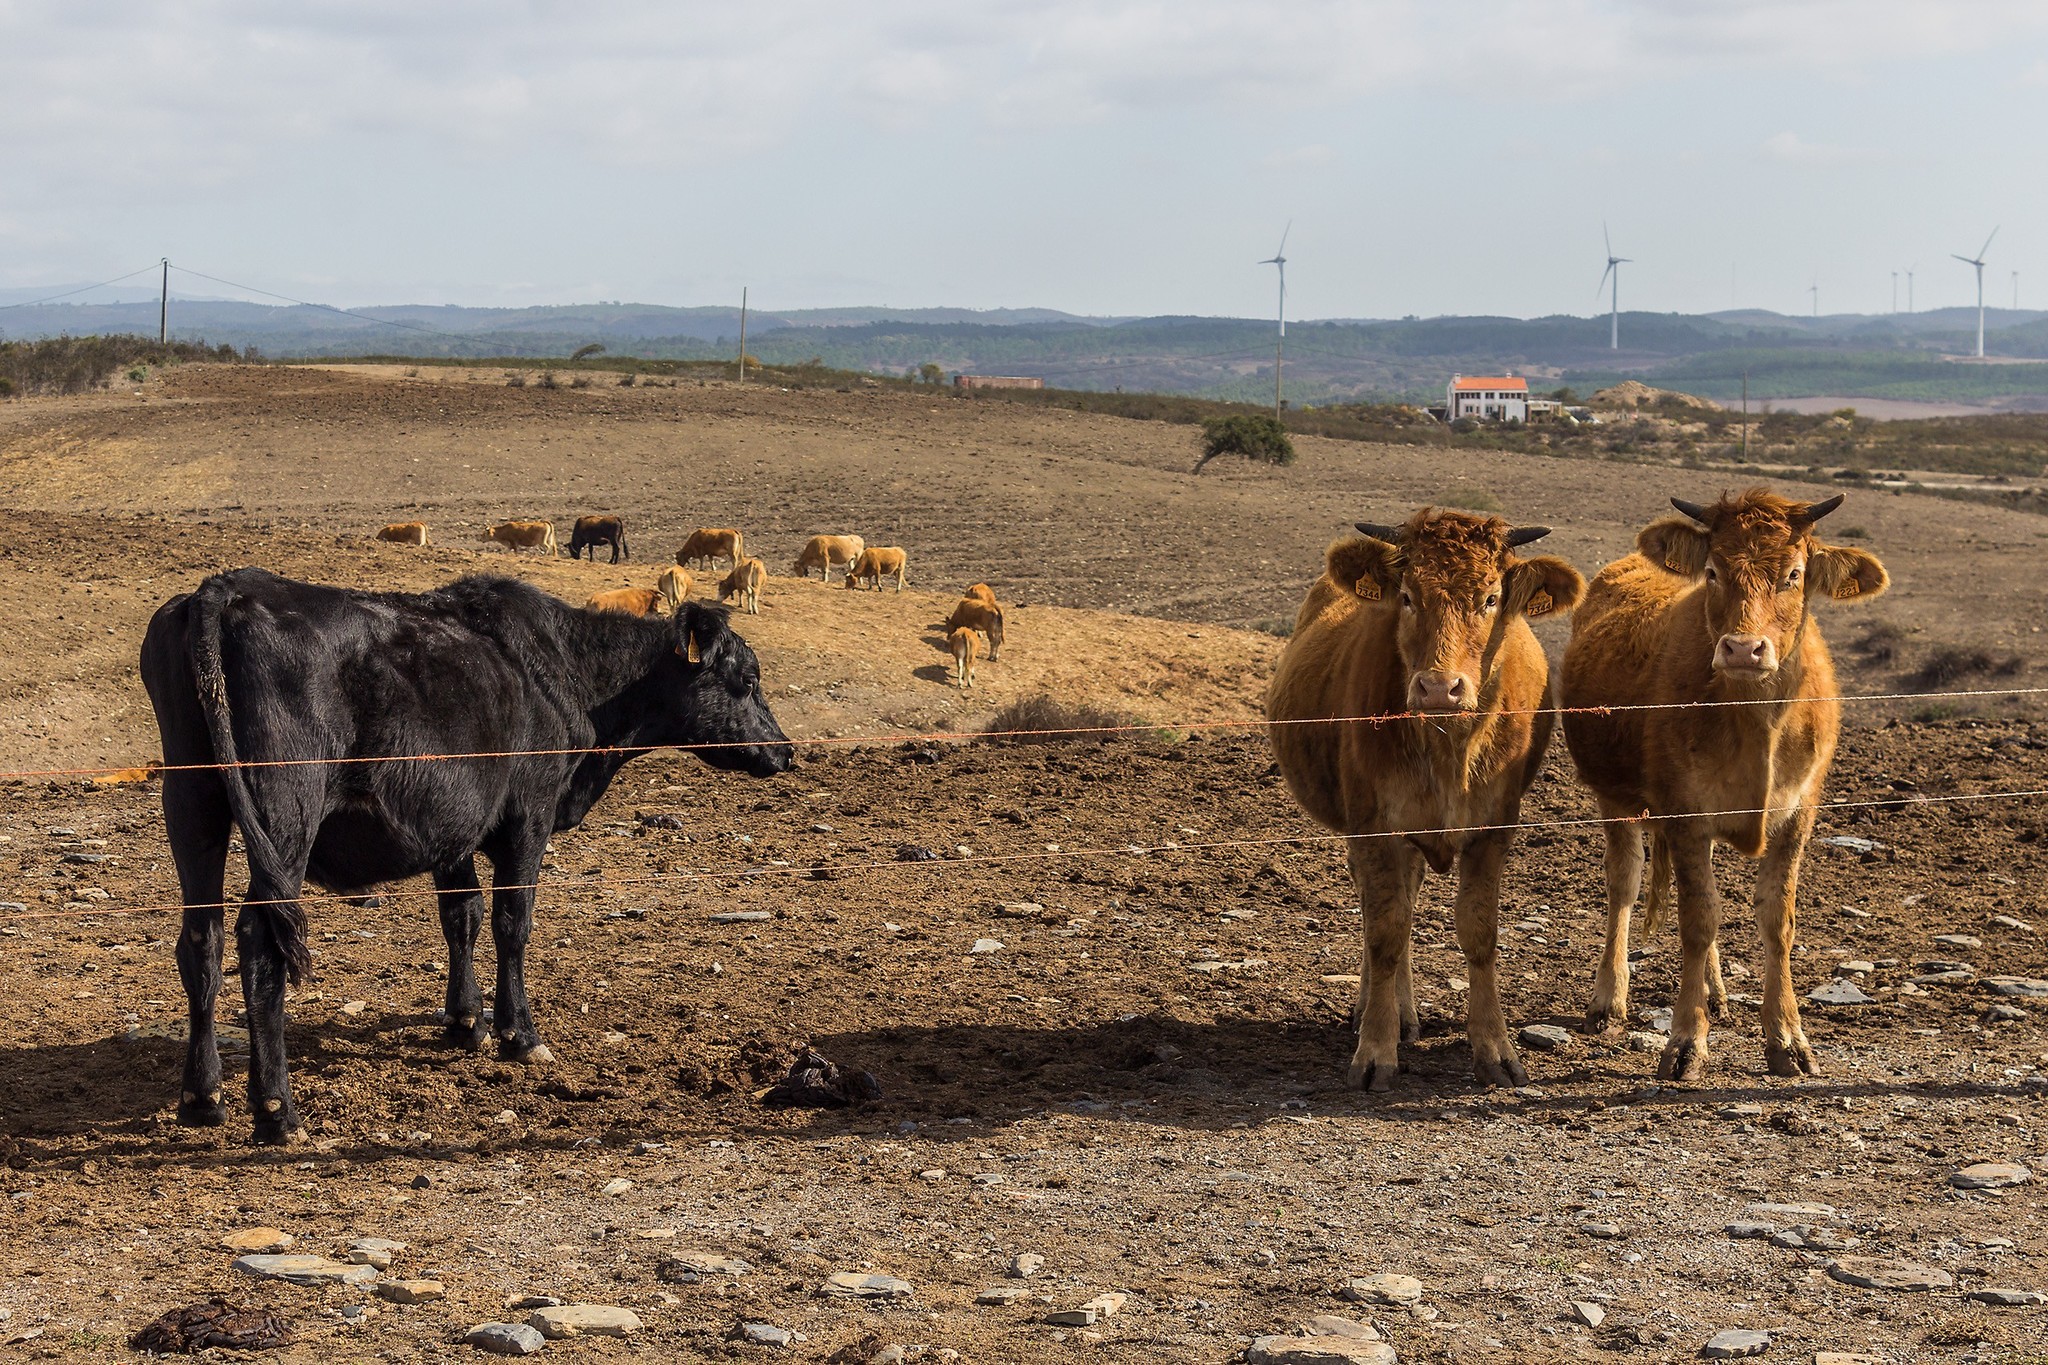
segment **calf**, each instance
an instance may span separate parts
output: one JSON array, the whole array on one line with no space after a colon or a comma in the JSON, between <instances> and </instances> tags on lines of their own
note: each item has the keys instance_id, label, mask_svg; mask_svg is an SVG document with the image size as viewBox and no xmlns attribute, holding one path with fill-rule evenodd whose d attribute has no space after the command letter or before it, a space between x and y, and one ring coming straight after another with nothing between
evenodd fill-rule
<instances>
[{"instance_id":1,"label":"calf","mask_svg":"<svg viewBox=\"0 0 2048 1365\"><path fill-rule=\"evenodd\" d=\"M718 601L723 604L729 597L739 595L743 608L750 614L758 614L760 609L760 596L766 575L764 563L758 558L749 557L739 562L718 585Z\"/></svg>"},{"instance_id":2,"label":"calf","mask_svg":"<svg viewBox=\"0 0 2048 1365\"><path fill-rule=\"evenodd\" d=\"M679 566L671 565L665 569L657 581L657 588L663 594L669 614L673 614L680 605L689 598L693 580L690 573Z\"/></svg>"},{"instance_id":3,"label":"calf","mask_svg":"<svg viewBox=\"0 0 2048 1365\"><path fill-rule=\"evenodd\" d=\"M1420 1038L1411 982L1411 927L1425 866L1442 875L1456 865L1455 930L1469 970L1468 1031L1476 1075L1484 1083L1522 1085L1527 1080L1501 1011L1496 973L1499 883L1523 796L1540 769L1554 721L1546 655L1525 620L1572 608L1584 579L1560 558L1519 559L1515 549L1547 534L1546 527L1514 529L1500 519L1425 508L1401 527L1359 524L1364 538L1340 540L1327 550L1325 572L1309 590L1267 695L1271 742L1287 786L1312 818L1347 838L1347 859L1363 912L1365 948L1360 978L1358 1043L1350 1065L1351 1083L1380 1091L1392 1086L1400 1043Z\"/></svg>"},{"instance_id":4,"label":"calf","mask_svg":"<svg viewBox=\"0 0 2048 1365\"><path fill-rule=\"evenodd\" d=\"M895 590L900 593L904 589L907 558L904 550L898 547L869 547L864 549L847 574L845 584L846 588L855 588L863 578L876 590L880 590L882 578L893 575L895 579Z\"/></svg>"},{"instance_id":5,"label":"calf","mask_svg":"<svg viewBox=\"0 0 2048 1365\"><path fill-rule=\"evenodd\" d=\"M471 954L485 910L474 855L491 860L497 974L494 1024L501 1056L524 1063L546 1061L523 984L535 889L550 834L579 825L625 761L657 747L693 748L711 766L769 777L790 767L792 750L763 698L756 659L720 609L693 604L670 620L581 611L521 582L475 576L425 594L371 593L300 583L252 568L212 577L154 614L139 659L163 742L165 825L186 909L176 954L188 999L190 1027L179 1122L214 1125L225 1120L214 1019L221 969L224 880L231 825L240 826L250 877L235 929L251 1046L248 1090L259 1143L298 1139L284 1051L284 990L312 965L300 887L308 881L341 893L431 872L449 954L446 1038L479 1048L487 1032ZM420 762L403 755L479 755Z\"/></svg>"},{"instance_id":6,"label":"calf","mask_svg":"<svg viewBox=\"0 0 2048 1365\"><path fill-rule=\"evenodd\" d=\"M573 526L568 552L570 559L580 558L587 547L589 560L594 561L596 548L600 543L610 546L610 564L630 558L622 520L614 515L586 515L578 517Z\"/></svg>"},{"instance_id":7,"label":"calf","mask_svg":"<svg viewBox=\"0 0 2048 1365\"><path fill-rule=\"evenodd\" d=\"M715 566L720 558L730 560L735 566L743 556L743 536L739 530L731 528L699 528L691 533L675 556L675 562L690 567L700 562L707 568Z\"/></svg>"},{"instance_id":8,"label":"calf","mask_svg":"<svg viewBox=\"0 0 2048 1365\"><path fill-rule=\"evenodd\" d=\"M1705 506L1672 499L1682 517L1661 519L1639 532L1636 551L1598 573L1576 618L1563 666L1566 741L1582 779L1594 792L1606 819L1607 932L1587 1022L1597 1032L1626 1017L1628 921L1643 875L1643 845L1637 818L1648 813L1652 845L1651 918L1663 908L1666 876L1674 877L1683 971L1670 1039L1659 1060L1659 1077L1692 1081L1706 1073L1709 1004L1718 1012L1725 1001L1718 970L1718 902L1711 860L1717 842L1760 861L1754 907L1764 946L1762 1024L1767 1068L1780 1076L1816 1073L1817 1062L1802 1030L1790 974L1797 878L1839 732L1838 686L1813 607L1832 601L1867 601L1889 585L1883 564L1863 550L1822 544L1813 527L1843 500L1795 503L1760 488Z\"/></svg>"},{"instance_id":9,"label":"calf","mask_svg":"<svg viewBox=\"0 0 2048 1365\"><path fill-rule=\"evenodd\" d=\"M552 523L542 521L511 521L488 527L482 537L485 541L500 543L515 551L523 548L538 549L550 557L558 555L558 543Z\"/></svg>"},{"instance_id":10,"label":"calf","mask_svg":"<svg viewBox=\"0 0 2048 1365\"><path fill-rule=\"evenodd\" d=\"M817 535L809 540L793 565L792 572L799 577L807 577L814 568L824 581L829 581L830 568L837 566L849 569L866 547L863 537L856 535Z\"/></svg>"},{"instance_id":11,"label":"calf","mask_svg":"<svg viewBox=\"0 0 2048 1365\"><path fill-rule=\"evenodd\" d=\"M948 650L954 662L954 681L963 689L972 688L974 681L974 667L979 651L979 637L976 631L969 628L952 628L947 635Z\"/></svg>"},{"instance_id":12,"label":"calf","mask_svg":"<svg viewBox=\"0 0 2048 1365\"><path fill-rule=\"evenodd\" d=\"M643 617L653 615L661 608L668 605L667 595L659 588L637 588L627 587L598 593L589 598L585 605L585 611L610 612Z\"/></svg>"},{"instance_id":13,"label":"calf","mask_svg":"<svg viewBox=\"0 0 2048 1365\"><path fill-rule=\"evenodd\" d=\"M421 522L406 522L385 525L376 535L376 540L424 547L428 545L428 526Z\"/></svg>"}]
</instances>

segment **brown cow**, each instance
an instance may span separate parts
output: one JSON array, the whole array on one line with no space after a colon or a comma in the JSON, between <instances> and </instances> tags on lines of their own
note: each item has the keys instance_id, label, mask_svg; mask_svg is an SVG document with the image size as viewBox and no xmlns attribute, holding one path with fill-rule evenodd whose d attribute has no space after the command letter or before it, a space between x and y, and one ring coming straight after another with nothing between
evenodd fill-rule
<instances>
[{"instance_id":1,"label":"brown cow","mask_svg":"<svg viewBox=\"0 0 2048 1365\"><path fill-rule=\"evenodd\" d=\"M865 548L864 538L857 535L817 535L809 540L795 562L792 571L796 576L805 577L814 569L820 572L822 580L829 581L830 568L838 566L850 569Z\"/></svg>"},{"instance_id":2,"label":"brown cow","mask_svg":"<svg viewBox=\"0 0 2048 1365\"><path fill-rule=\"evenodd\" d=\"M1837 740L1840 708L1830 656L1811 608L1820 601L1869 599L1889 581L1881 562L1863 550L1822 544L1812 530L1843 498L1802 505L1757 488L1706 507L1672 499L1683 517L1661 519L1638 533L1637 551L1599 572L1578 615L1562 668L1565 707L1666 706L1565 717L1566 741L1581 776L1599 799L1606 826L1607 934L1587 1023L1601 1030L1626 1015L1628 920L1644 870L1641 833L1633 820L1647 812L1652 838L1651 919L1661 914L1666 874L1674 875L1683 972L1671 1035L1659 1061L1659 1077L1696 1081L1707 1064L1707 1006L1721 1007L1717 936L1719 912L1711 860L1716 842L1761 860L1754 903L1764 948L1762 1024L1767 1065L1775 1075L1814 1074L1817 1064L1802 1029L1789 975L1796 888L1804 848ZM1757 703L1699 707L1700 702Z\"/></svg>"},{"instance_id":3,"label":"brown cow","mask_svg":"<svg viewBox=\"0 0 2048 1365\"><path fill-rule=\"evenodd\" d=\"M975 589L969 589L970 594L958 603L944 624L948 632L963 627L981 632L988 641L988 657L992 663L997 661L1005 639L1004 615L991 594L985 597L974 595ZM982 592L987 593L986 585L976 585Z\"/></svg>"},{"instance_id":4,"label":"brown cow","mask_svg":"<svg viewBox=\"0 0 2048 1365\"><path fill-rule=\"evenodd\" d=\"M1502 1015L1496 974L1499 885L1522 797L1540 769L1553 724L1547 658L1525 619L1572 608L1585 582L1569 564L1555 557L1518 558L1514 549L1548 534L1545 527L1514 529L1499 518L1425 508L1402 527L1359 524L1366 537L1336 541L1326 553L1326 570L1308 592L1267 694L1271 741L1287 786L1313 819L1348 837L1348 862L1365 920L1358 1041L1349 1072L1352 1083L1383 1091L1394 1082L1400 1041L1420 1037L1410 969L1411 925L1425 864L1440 874L1458 866L1454 927L1469 968L1468 1029L1476 1073L1483 1083L1522 1085L1527 1079ZM1325 724L1301 723L1362 716L1382 719Z\"/></svg>"},{"instance_id":5,"label":"brown cow","mask_svg":"<svg viewBox=\"0 0 2048 1365\"><path fill-rule=\"evenodd\" d=\"M963 595L964 599L970 599L982 601L989 607L994 607L998 605L993 589L986 582L977 582L966 589Z\"/></svg>"},{"instance_id":6,"label":"brown cow","mask_svg":"<svg viewBox=\"0 0 2048 1365\"><path fill-rule=\"evenodd\" d=\"M546 555L555 556L558 552L558 543L552 523L543 521L510 521L487 528L481 539L502 544L514 550L525 548L542 550Z\"/></svg>"},{"instance_id":7,"label":"brown cow","mask_svg":"<svg viewBox=\"0 0 2048 1365\"><path fill-rule=\"evenodd\" d=\"M672 614L689 597L693 581L691 573L679 566L671 565L664 570L657 582L657 587L666 600L668 613Z\"/></svg>"},{"instance_id":8,"label":"brown cow","mask_svg":"<svg viewBox=\"0 0 2048 1365\"><path fill-rule=\"evenodd\" d=\"M863 578L878 592L883 578L894 575L896 592L900 593L905 586L906 554L900 547L869 547L864 549L847 574L844 586L854 589Z\"/></svg>"},{"instance_id":9,"label":"brown cow","mask_svg":"<svg viewBox=\"0 0 2048 1365\"><path fill-rule=\"evenodd\" d=\"M744 555L742 532L732 528L699 528L691 533L677 553L674 562L690 567L701 560L705 567L715 567L717 560L724 558L736 565Z\"/></svg>"},{"instance_id":10,"label":"brown cow","mask_svg":"<svg viewBox=\"0 0 2048 1365\"><path fill-rule=\"evenodd\" d=\"M751 614L759 614L761 590L766 577L765 565L759 558L749 557L740 561L718 585L718 600L722 603L734 595L739 595L744 610Z\"/></svg>"},{"instance_id":11,"label":"brown cow","mask_svg":"<svg viewBox=\"0 0 2048 1365\"><path fill-rule=\"evenodd\" d=\"M568 552L570 559L579 558L585 549L589 550L588 558L593 561L598 544L608 544L610 551L610 564L630 558L622 519L614 515L584 515L577 518L573 526Z\"/></svg>"},{"instance_id":12,"label":"brown cow","mask_svg":"<svg viewBox=\"0 0 2048 1365\"><path fill-rule=\"evenodd\" d=\"M584 606L587 611L608 612L642 617L655 615L667 602L667 595L659 588L632 588L628 587L601 592L590 597Z\"/></svg>"},{"instance_id":13,"label":"brown cow","mask_svg":"<svg viewBox=\"0 0 2048 1365\"><path fill-rule=\"evenodd\" d=\"M386 524L376 535L376 540L425 547L429 544L427 524L420 522Z\"/></svg>"},{"instance_id":14,"label":"brown cow","mask_svg":"<svg viewBox=\"0 0 2048 1365\"><path fill-rule=\"evenodd\" d=\"M979 635L975 630L964 627L950 629L947 638L948 651L954 662L954 681L963 689L972 688L974 683L974 667L979 651Z\"/></svg>"}]
</instances>

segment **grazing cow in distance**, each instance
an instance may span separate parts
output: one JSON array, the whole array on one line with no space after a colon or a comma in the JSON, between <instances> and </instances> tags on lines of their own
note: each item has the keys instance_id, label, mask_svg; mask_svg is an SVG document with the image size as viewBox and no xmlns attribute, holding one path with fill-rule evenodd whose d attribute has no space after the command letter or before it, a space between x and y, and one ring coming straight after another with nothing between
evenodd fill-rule
<instances>
[{"instance_id":1,"label":"grazing cow in distance","mask_svg":"<svg viewBox=\"0 0 2048 1365\"><path fill-rule=\"evenodd\" d=\"M429 544L427 523L411 522L387 524L374 537L380 541L424 547Z\"/></svg>"},{"instance_id":2,"label":"grazing cow in distance","mask_svg":"<svg viewBox=\"0 0 2048 1365\"><path fill-rule=\"evenodd\" d=\"M864 549L847 574L845 584L846 588L855 588L864 578L874 590L880 591L882 578L894 575L896 592L900 593L905 586L906 552L899 547L869 547Z\"/></svg>"},{"instance_id":3,"label":"grazing cow in distance","mask_svg":"<svg viewBox=\"0 0 2048 1365\"><path fill-rule=\"evenodd\" d=\"M481 537L485 540L502 544L515 551L522 549L538 549L550 557L558 555L558 543L552 523L543 521L510 521L488 527Z\"/></svg>"},{"instance_id":4,"label":"grazing cow in distance","mask_svg":"<svg viewBox=\"0 0 2048 1365\"><path fill-rule=\"evenodd\" d=\"M1562 668L1566 745L1606 819L1607 935L1586 1025L1595 1032L1623 1021L1627 1009L1629 916L1642 881L1644 854L1637 818L1647 814L1651 843L1650 920L1661 917L1667 877L1673 879L1683 962L1671 1036L1659 1060L1659 1077L1693 1082L1706 1073L1709 1004L1718 1012L1726 998L1719 979L1717 895L1711 859L1717 842L1759 860L1754 906L1764 950L1762 1027L1767 1068L1775 1075L1815 1074L1818 1065L1802 1029L1790 975L1797 883L1805 846L1837 742L1840 712L1833 664L1812 608L1831 601L1862 602L1889 586L1884 565L1864 550L1821 543L1813 527L1843 500L1795 503L1759 487L1708 506L1672 499L1681 516L1659 519L1637 534L1637 551L1601 569L1578 612ZM1586 713L1578 708L1654 707Z\"/></svg>"},{"instance_id":5,"label":"grazing cow in distance","mask_svg":"<svg viewBox=\"0 0 2048 1365\"><path fill-rule=\"evenodd\" d=\"M1421 1035L1411 982L1411 926L1425 866L1443 875L1456 865L1455 930L1469 970L1468 1031L1476 1076L1482 1083L1521 1085L1527 1080L1501 1010L1497 977L1499 883L1523 796L1540 770L1553 723L1547 659L1526 619L1571 609L1585 582L1567 562L1554 557L1518 558L1516 549L1547 534L1547 527L1513 528L1499 518L1425 508L1402 526L1358 524L1363 537L1339 540L1327 550L1325 572L1309 590L1266 695L1271 743L1288 788L1314 820L1347 837L1348 864L1365 920L1358 1038L1349 1073L1352 1084L1385 1091L1395 1080L1399 1043Z\"/></svg>"},{"instance_id":6,"label":"grazing cow in distance","mask_svg":"<svg viewBox=\"0 0 2048 1365\"><path fill-rule=\"evenodd\" d=\"M742 532L732 528L699 528L691 533L675 556L675 563L692 567L700 561L707 568L715 567L719 559L729 559L735 566L744 555Z\"/></svg>"},{"instance_id":7,"label":"grazing cow in distance","mask_svg":"<svg viewBox=\"0 0 2048 1365\"><path fill-rule=\"evenodd\" d=\"M945 627L949 632L963 627L978 631L987 638L988 645L988 657L992 663L998 660L1005 638L1004 614L985 585L976 585L955 607L945 623ZM974 595L976 588L987 596Z\"/></svg>"},{"instance_id":8,"label":"grazing cow in distance","mask_svg":"<svg viewBox=\"0 0 2048 1365\"><path fill-rule=\"evenodd\" d=\"M998 605L997 599L992 588L986 582L978 582L969 586L963 593L963 599L981 601L991 608Z\"/></svg>"},{"instance_id":9,"label":"grazing cow in distance","mask_svg":"<svg viewBox=\"0 0 2048 1365\"><path fill-rule=\"evenodd\" d=\"M640 588L626 587L598 593L590 597L584 606L588 611L611 612L636 616L650 616L667 603L667 595L659 588Z\"/></svg>"},{"instance_id":10,"label":"grazing cow in distance","mask_svg":"<svg viewBox=\"0 0 2048 1365\"><path fill-rule=\"evenodd\" d=\"M214 1020L221 977L224 878L232 824L240 827L250 878L235 930L250 1039L249 1097L258 1143L301 1141L284 1055L284 991L312 966L302 882L344 893L431 872L449 955L446 1041L475 1049L495 1030L500 1056L529 1064L550 1060L533 1024L525 987L525 953L543 857L551 834L578 826L626 761L656 747L692 748L711 766L765 777L788 769L792 750L763 697L755 657L718 608L693 604L671 620L582 611L524 583L479 575L423 594L372 593L301 583L248 569L214 576L159 608L146 633L139 664L163 740L165 825L186 909L175 953L188 998L189 1034L179 1122L215 1126L226 1119ZM475 854L492 862L496 1016L488 1028L473 968L474 939L485 916ZM405 755L479 755L419 763Z\"/></svg>"},{"instance_id":11,"label":"grazing cow in distance","mask_svg":"<svg viewBox=\"0 0 2048 1365\"><path fill-rule=\"evenodd\" d=\"M960 627L949 630L947 637L948 650L954 662L954 680L961 689L973 688L975 664L979 651L979 634L972 628Z\"/></svg>"},{"instance_id":12,"label":"grazing cow in distance","mask_svg":"<svg viewBox=\"0 0 2048 1365\"><path fill-rule=\"evenodd\" d=\"M759 558L748 557L740 561L718 585L718 601L723 604L730 597L738 595L744 610L751 614L759 614L761 592L766 576L765 566Z\"/></svg>"},{"instance_id":13,"label":"grazing cow in distance","mask_svg":"<svg viewBox=\"0 0 2048 1365\"><path fill-rule=\"evenodd\" d=\"M613 515L586 515L577 517L573 527L567 556L573 559L581 557L584 550L589 549L588 558L594 562L596 549L599 544L609 544L610 550L609 563L616 563L623 559L630 559L622 519Z\"/></svg>"},{"instance_id":14,"label":"grazing cow in distance","mask_svg":"<svg viewBox=\"0 0 2048 1365\"><path fill-rule=\"evenodd\" d=\"M794 575L807 578L812 569L818 570L823 581L828 581L831 567L843 567L849 570L865 548L864 538L857 535L818 535L810 538L791 569Z\"/></svg>"},{"instance_id":15,"label":"grazing cow in distance","mask_svg":"<svg viewBox=\"0 0 2048 1365\"><path fill-rule=\"evenodd\" d=\"M657 582L657 587L666 600L668 612L672 615L679 606L689 598L693 580L690 573L679 566L671 565L664 569Z\"/></svg>"}]
</instances>

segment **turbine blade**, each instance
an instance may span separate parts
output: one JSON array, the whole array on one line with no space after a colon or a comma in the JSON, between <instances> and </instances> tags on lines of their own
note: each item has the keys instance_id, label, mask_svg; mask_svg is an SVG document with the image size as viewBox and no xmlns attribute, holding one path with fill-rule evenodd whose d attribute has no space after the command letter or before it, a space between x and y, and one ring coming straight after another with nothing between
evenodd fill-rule
<instances>
[{"instance_id":1,"label":"turbine blade","mask_svg":"<svg viewBox=\"0 0 2048 1365\"><path fill-rule=\"evenodd\" d=\"M1970 264L1974 266L1980 266L1980 262L1974 258L1966 257L1957 254L1951 253L1952 257L1963 263Z\"/></svg>"},{"instance_id":2,"label":"turbine blade","mask_svg":"<svg viewBox=\"0 0 2048 1365\"><path fill-rule=\"evenodd\" d=\"M1607 223L1603 219L1603 238L1606 249L1606 254L1611 260L1613 256L1611 241L1611 236L1609 232Z\"/></svg>"},{"instance_id":3,"label":"turbine blade","mask_svg":"<svg viewBox=\"0 0 2048 1365\"><path fill-rule=\"evenodd\" d=\"M1990 245L2000 227L1995 226L1992 232L1977 255L1980 260L1987 254L1989 245Z\"/></svg>"},{"instance_id":4,"label":"turbine blade","mask_svg":"<svg viewBox=\"0 0 2048 1365\"><path fill-rule=\"evenodd\" d=\"M1288 236L1291 232L1291 217L1285 226L1278 250L1276 250L1276 258L1284 257L1284 247Z\"/></svg>"},{"instance_id":5,"label":"turbine blade","mask_svg":"<svg viewBox=\"0 0 2048 1365\"><path fill-rule=\"evenodd\" d=\"M1610 258L1607 268L1603 273L1598 284L1596 286L1596 301L1599 294L1605 287L1608 275L1614 271L1615 267L1614 261Z\"/></svg>"}]
</instances>

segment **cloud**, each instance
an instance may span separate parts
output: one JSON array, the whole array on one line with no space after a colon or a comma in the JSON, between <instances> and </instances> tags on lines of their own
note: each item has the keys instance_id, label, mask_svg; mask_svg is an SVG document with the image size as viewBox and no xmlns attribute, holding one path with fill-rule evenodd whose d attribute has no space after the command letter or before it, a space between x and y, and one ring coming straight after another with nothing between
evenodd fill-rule
<instances>
[{"instance_id":1,"label":"cloud","mask_svg":"<svg viewBox=\"0 0 2048 1365\"><path fill-rule=\"evenodd\" d=\"M1810 143L1793 131L1784 131L1766 138L1760 146L1766 159L1789 165L1802 166L1821 166L1874 161L1879 157L1874 150Z\"/></svg>"}]
</instances>

